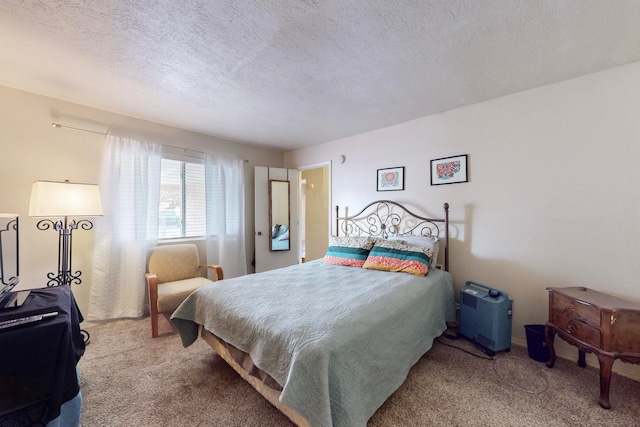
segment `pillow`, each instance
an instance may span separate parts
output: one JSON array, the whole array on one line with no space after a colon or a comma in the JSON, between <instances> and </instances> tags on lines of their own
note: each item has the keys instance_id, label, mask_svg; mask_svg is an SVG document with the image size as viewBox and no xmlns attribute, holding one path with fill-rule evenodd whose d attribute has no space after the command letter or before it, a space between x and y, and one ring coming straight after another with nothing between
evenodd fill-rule
<instances>
[{"instance_id":1,"label":"pillow","mask_svg":"<svg viewBox=\"0 0 640 427\"><path fill-rule=\"evenodd\" d=\"M326 254L323 260L324 263L336 265L362 267L367 258L369 252L375 243L375 239L371 237L360 236L352 237L341 237L331 236L329 240L329 246Z\"/></svg>"},{"instance_id":2,"label":"pillow","mask_svg":"<svg viewBox=\"0 0 640 427\"><path fill-rule=\"evenodd\" d=\"M433 255L431 258L430 265L435 267L437 264L439 253L439 241L438 237L430 235L407 235L405 236L395 236L389 237L389 240L399 241L408 246L415 247L424 247L429 248L433 250Z\"/></svg>"},{"instance_id":3,"label":"pillow","mask_svg":"<svg viewBox=\"0 0 640 427\"><path fill-rule=\"evenodd\" d=\"M431 265L431 259L434 255L432 249L424 247L412 247L401 243L397 241L388 241L377 242L370 252L362 268L369 269L396 272L404 272L420 276L426 276Z\"/></svg>"},{"instance_id":4,"label":"pillow","mask_svg":"<svg viewBox=\"0 0 640 427\"><path fill-rule=\"evenodd\" d=\"M288 233L289 228L285 225L275 224L272 228L272 239L275 239L281 236L286 233Z\"/></svg>"}]
</instances>

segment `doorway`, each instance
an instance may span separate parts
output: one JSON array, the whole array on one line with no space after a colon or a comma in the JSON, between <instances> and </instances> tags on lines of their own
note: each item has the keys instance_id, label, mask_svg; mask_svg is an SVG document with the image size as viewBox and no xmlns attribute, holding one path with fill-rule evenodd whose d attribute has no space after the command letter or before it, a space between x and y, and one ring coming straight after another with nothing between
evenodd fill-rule
<instances>
[{"instance_id":1,"label":"doorway","mask_svg":"<svg viewBox=\"0 0 640 427\"><path fill-rule=\"evenodd\" d=\"M330 163L300 168L300 210L299 214L300 228L300 252L301 262L309 261L322 258L327 251L330 232Z\"/></svg>"}]
</instances>

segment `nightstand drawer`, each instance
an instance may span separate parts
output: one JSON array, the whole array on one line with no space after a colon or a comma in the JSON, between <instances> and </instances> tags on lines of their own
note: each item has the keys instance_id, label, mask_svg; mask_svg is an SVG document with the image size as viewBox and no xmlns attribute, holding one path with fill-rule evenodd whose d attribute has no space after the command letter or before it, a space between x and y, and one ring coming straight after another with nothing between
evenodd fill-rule
<instances>
[{"instance_id":1,"label":"nightstand drawer","mask_svg":"<svg viewBox=\"0 0 640 427\"><path fill-rule=\"evenodd\" d=\"M575 299L567 297L556 292L553 296L553 309L564 314L566 316L577 320L577 321L585 323L597 328L600 328L601 316L600 309L592 305L586 304Z\"/></svg>"},{"instance_id":2,"label":"nightstand drawer","mask_svg":"<svg viewBox=\"0 0 640 427\"><path fill-rule=\"evenodd\" d=\"M552 323L558 327L561 330L579 340L597 347L600 348L601 344L601 339L600 330L582 322L578 321L575 317L569 316L560 311L554 310L552 314Z\"/></svg>"}]
</instances>

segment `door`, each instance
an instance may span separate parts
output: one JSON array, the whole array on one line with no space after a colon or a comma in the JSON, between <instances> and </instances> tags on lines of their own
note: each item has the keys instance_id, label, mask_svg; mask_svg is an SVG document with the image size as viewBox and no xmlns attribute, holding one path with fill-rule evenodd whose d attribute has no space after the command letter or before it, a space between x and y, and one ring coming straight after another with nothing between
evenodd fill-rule
<instances>
[{"instance_id":1,"label":"door","mask_svg":"<svg viewBox=\"0 0 640 427\"><path fill-rule=\"evenodd\" d=\"M299 260L298 192L299 172L294 169L290 169L256 166L255 171L255 269L256 273L297 264ZM289 210L288 239L288 245L283 245L283 238L286 232L282 227L286 221L286 215L281 215L285 205L281 197L271 197L270 189L282 188L282 182L288 182Z\"/></svg>"}]
</instances>

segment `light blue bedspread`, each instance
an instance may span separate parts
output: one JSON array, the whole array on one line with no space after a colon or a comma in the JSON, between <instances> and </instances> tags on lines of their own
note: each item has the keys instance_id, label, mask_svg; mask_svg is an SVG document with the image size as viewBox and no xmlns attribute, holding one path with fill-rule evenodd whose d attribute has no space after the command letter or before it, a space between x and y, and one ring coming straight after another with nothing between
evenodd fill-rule
<instances>
[{"instance_id":1,"label":"light blue bedspread","mask_svg":"<svg viewBox=\"0 0 640 427\"><path fill-rule=\"evenodd\" d=\"M432 345L433 340L446 329L446 321L455 319L454 291L450 274L440 270L431 270L425 278L403 273L375 271L354 267L327 265L318 260L303 264L213 283L196 290L174 313L171 318L180 333L185 348L197 339L200 325L220 338L251 355L255 365L270 374L283 388L280 399L307 419L313 427L330 426L365 426L368 420L382 404L405 380L409 370Z\"/></svg>"}]
</instances>

